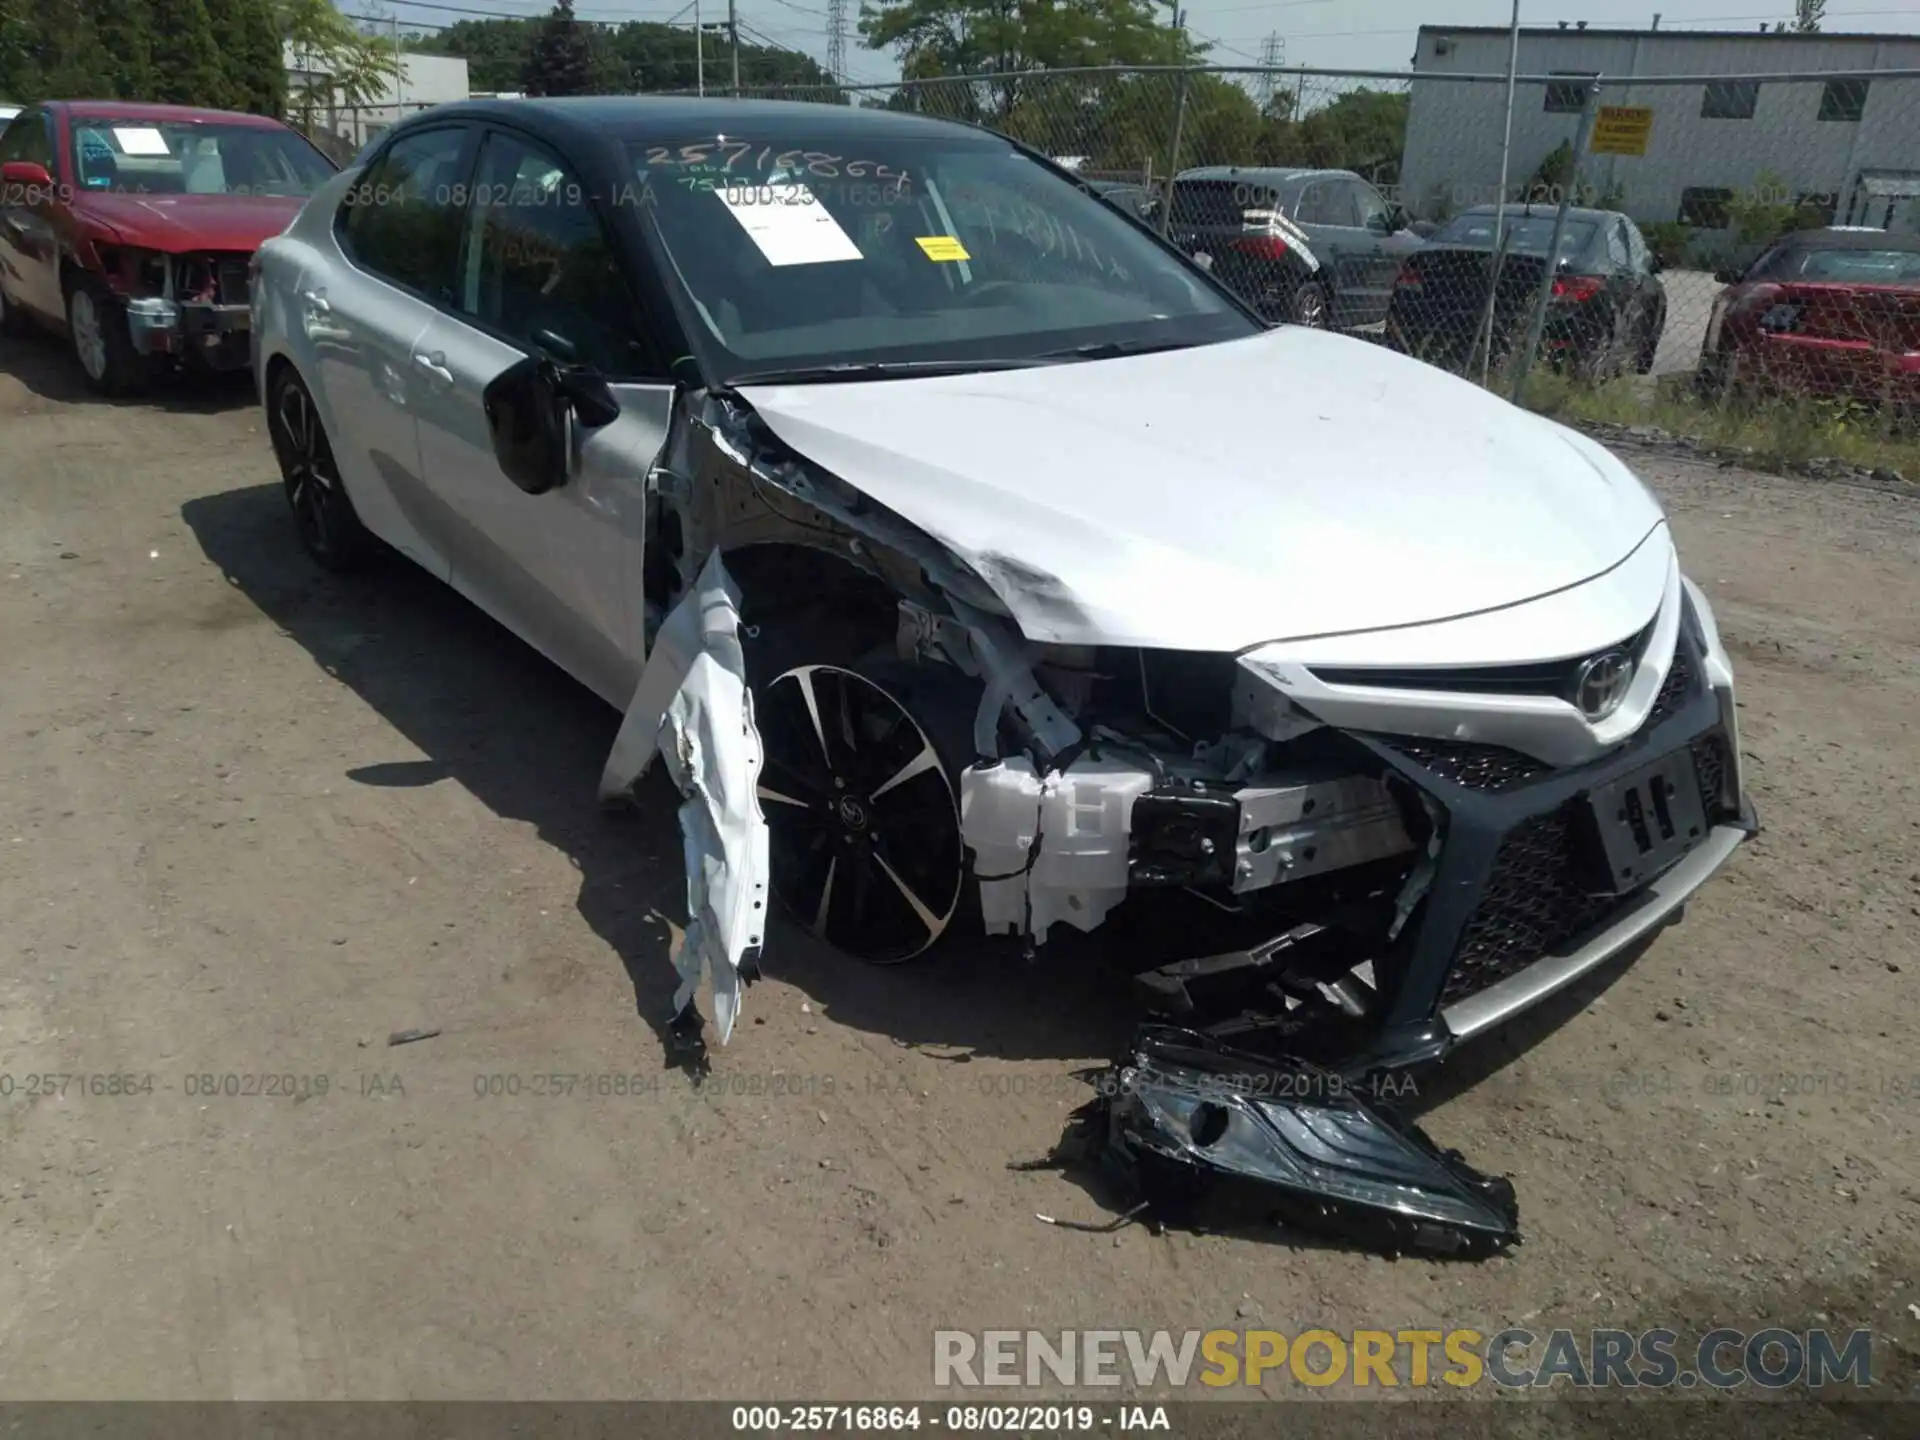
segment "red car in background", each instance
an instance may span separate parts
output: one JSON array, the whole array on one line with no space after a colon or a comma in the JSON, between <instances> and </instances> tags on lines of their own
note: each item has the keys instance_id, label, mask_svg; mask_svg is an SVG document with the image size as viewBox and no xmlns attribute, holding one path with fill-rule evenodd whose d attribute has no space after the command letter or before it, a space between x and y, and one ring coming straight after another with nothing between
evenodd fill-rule
<instances>
[{"instance_id":1,"label":"red car in background","mask_svg":"<svg viewBox=\"0 0 1920 1440\"><path fill-rule=\"evenodd\" d=\"M1700 379L1709 392L1850 399L1911 409L1920 404L1920 236L1859 229L1818 229L1783 236L1743 274L1718 276L1731 287L1717 296L1704 343Z\"/></svg>"},{"instance_id":2,"label":"red car in background","mask_svg":"<svg viewBox=\"0 0 1920 1440\"><path fill-rule=\"evenodd\" d=\"M259 242L279 233L336 167L304 137L278 121L248 114L113 101L51 101L26 108L0 133L0 328L17 331L32 323L66 334L88 382L103 394L137 390L156 368L190 358L218 370L246 369L250 359L249 269Z\"/></svg>"}]
</instances>

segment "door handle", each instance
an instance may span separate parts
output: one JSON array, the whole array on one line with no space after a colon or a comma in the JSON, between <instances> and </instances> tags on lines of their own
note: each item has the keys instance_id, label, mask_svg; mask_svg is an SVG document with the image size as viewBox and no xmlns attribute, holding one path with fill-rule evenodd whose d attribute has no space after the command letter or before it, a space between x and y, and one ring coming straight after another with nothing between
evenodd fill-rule
<instances>
[{"instance_id":1,"label":"door handle","mask_svg":"<svg viewBox=\"0 0 1920 1440\"><path fill-rule=\"evenodd\" d=\"M302 292L301 298L310 312L319 315L327 315L331 313L331 308L325 294L324 290L311 289Z\"/></svg>"},{"instance_id":2,"label":"door handle","mask_svg":"<svg viewBox=\"0 0 1920 1440\"><path fill-rule=\"evenodd\" d=\"M446 367L444 353L436 351L430 355L416 352L413 357L417 366L442 384L452 384L454 377L450 369Z\"/></svg>"}]
</instances>

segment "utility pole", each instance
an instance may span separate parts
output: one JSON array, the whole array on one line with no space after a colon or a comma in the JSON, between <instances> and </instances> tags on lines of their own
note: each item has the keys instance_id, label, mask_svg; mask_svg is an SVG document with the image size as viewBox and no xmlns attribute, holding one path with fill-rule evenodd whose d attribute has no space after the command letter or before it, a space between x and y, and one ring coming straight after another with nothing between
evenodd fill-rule
<instances>
[{"instance_id":1,"label":"utility pole","mask_svg":"<svg viewBox=\"0 0 1920 1440\"><path fill-rule=\"evenodd\" d=\"M1500 276L1504 268L1505 252L1504 246L1505 210L1509 181L1520 34L1520 0L1513 0L1505 114L1505 128L1501 158L1499 192L1496 198L1496 214L1488 283L1488 293L1480 331L1475 340L1484 342L1481 377L1483 385L1489 380L1494 342L1493 332ZM1470 351L1468 365L1471 371L1472 356Z\"/></svg>"},{"instance_id":2,"label":"utility pole","mask_svg":"<svg viewBox=\"0 0 1920 1440\"><path fill-rule=\"evenodd\" d=\"M696 41L696 94L704 98L704 31L701 21L699 0L694 0L694 25Z\"/></svg>"},{"instance_id":3,"label":"utility pole","mask_svg":"<svg viewBox=\"0 0 1920 1440\"><path fill-rule=\"evenodd\" d=\"M736 0L728 0L728 19L727 24L731 50L731 70L732 92L736 97L740 92L739 52L740 46L736 7Z\"/></svg>"},{"instance_id":4,"label":"utility pole","mask_svg":"<svg viewBox=\"0 0 1920 1440\"><path fill-rule=\"evenodd\" d=\"M846 0L829 0L827 12L828 35L827 40L827 67L837 85L846 78L845 44L846 16Z\"/></svg>"},{"instance_id":5,"label":"utility pole","mask_svg":"<svg viewBox=\"0 0 1920 1440\"><path fill-rule=\"evenodd\" d=\"M1286 40L1277 33L1269 33L1263 42L1260 62L1262 69L1257 85L1259 104L1263 113L1271 109L1275 92L1275 77L1273 72L1283 64Z\"/></svg>"},{"instance_id":6,"label":"utility pole","mask_svg":"<svg viewBox=\"0 0 1920 1440\"><path fill-rule=\"evenodd\" d=\"M1190 75L1184 63L1186 56L1182 54L1183 63L1179 73L1175 123L1169 160L1165 201L1159 209L1159 229L1163 238L1167 235L1173 200L1173 185L1180 168L1180 156L1187 105ZM1172 25L1176 33L1183 31L1185 17L1179 0L1167 0L1172 9Z\"/></svg>"}]
</instances>

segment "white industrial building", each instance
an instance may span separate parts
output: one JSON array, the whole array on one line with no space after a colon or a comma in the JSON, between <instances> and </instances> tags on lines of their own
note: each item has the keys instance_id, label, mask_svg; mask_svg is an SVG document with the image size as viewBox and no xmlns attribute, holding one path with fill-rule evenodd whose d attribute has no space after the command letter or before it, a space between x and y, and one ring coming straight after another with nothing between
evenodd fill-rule
<instances>
[{"instance_id":1,"label":"white industrial building","mask_svg":"<svg viewBox=\"0 0 1920 1440\"><path fill-rule=\"evenodd\" d=\"M304 125L310 122L313 130L336 138L350 151L355 151L405 117L437 104L469 98L468 62L465 58L409 53L400 55L400 72L364 105L350 106L335 85L322 57L304 55L288 44L285 55L289 86L288 113Z\"/></svg>"},{"instance_id":2,"label":"white industrial building","mask_svg":"<svg viewBox=\"0 0 1920 1440\"><path fill-rule=\"evenodd\" d=\"M1564 83L1520 85L1515 98L1510 186L1525 182L1555 148L1576 138L1588 77L1600 76L1599 105L1651 109L1643 154L1587 154L1579 177L1642 223L1681 222L1710 233L1727 227L1725 204L1739 197L1816 201L1830 207L1834 222L1920 232L1920 78L1735 81L1662 85L1644 83L1647 77L1815 75L1834 72L1920 70L1920 36L1756 33L1560 28L1521 31L1518 68L1522 76L1566 76ZM1425 77L1449 74L1505 75L1511 40L1507 29L1428 24L1419 33L1400 188L1402 202L1416 217L1433 218L1497 198L1506 107L1504 83L1460 83Z\"/></svg>"}]
</instances>

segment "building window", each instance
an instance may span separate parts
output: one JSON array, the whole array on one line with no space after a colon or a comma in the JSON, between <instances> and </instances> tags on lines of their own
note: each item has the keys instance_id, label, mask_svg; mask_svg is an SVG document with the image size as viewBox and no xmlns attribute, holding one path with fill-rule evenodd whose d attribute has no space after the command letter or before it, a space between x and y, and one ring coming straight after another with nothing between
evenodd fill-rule
<instances>
[{"instance_id":1,"label":"building window","mask_svg":"<svg viewBox=\"0 0 1920 1440\"><path fill-rule=\"evenodd\" d=\"M1862 118L1870 82L1866 79L1847 78L1828 81L1824 86L1817 116L1819 121L1859 122Z\"/></svg>"},{"instance_id":2,"label":"building window","mask_svg":"<svg viewBox=\"0 0 1920 1440\"><path fill-rule=\"evenodd\" d=\"M1545 113L1579 113L1585 109L1590 87L1584 81L1592 77L1595 72L1554 71L1550 74L1582 77L1576 81L1549 81L1545 87L1544 108Z\"/></svg>"},{"instance_id":3,"label":"building window","mask_svg":"<svg viewBox=\"0 0 1920 1440\"><path fill-rule=\"evenodd\" d=\"M1715 187L1687 187L1682 192L1678 219L1681 225L1711 229L1725 229L1729 223L1728 209L1733 197L1732 189Z\"/></svg>"},{"instance_id":4,"label":"building window","mask_svg":"<svg viewBox=\"0 0 1920 1440\"><path fill-rule=\"evenodd\" d=\"M1704 89L1700 118L1746 120L1754 118L1760 83L1751 81L1710 82Z\"/></svg>"}]
</instances>

